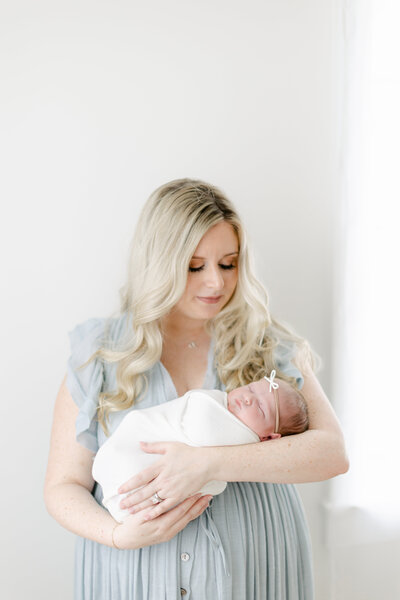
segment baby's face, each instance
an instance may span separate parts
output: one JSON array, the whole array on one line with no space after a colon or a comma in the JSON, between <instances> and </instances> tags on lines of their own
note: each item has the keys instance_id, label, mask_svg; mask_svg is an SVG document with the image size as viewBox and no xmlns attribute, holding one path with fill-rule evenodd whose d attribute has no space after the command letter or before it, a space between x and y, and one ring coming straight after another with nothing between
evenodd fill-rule
<instances>
[{"instance_id":1,"label":"baby's face","mask_svg":"<svg viewBox=\"0 0 400 600\"><path fill-rule=\"evenodd\" d=\"M263 379L235 389L228 393L227 399L228 405L228 410L238 418L258 435L261 440L265 440L280 437L280 434L275 433L276 405L275 403L274 390L269 391L269 384L263 377Z\"/></svg>"}]
</instances>

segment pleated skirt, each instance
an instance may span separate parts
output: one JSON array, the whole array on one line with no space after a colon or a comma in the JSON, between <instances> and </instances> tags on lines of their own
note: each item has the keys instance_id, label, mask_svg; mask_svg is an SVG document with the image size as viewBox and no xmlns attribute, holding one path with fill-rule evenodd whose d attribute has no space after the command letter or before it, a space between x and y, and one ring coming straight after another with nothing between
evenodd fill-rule
<instances>
[{"instance_id":1,"label":"pleated skirt","mask_svg":"<svg viewBox=\"0 0 400 600\"><path fill-rule=\"evenodd\" d=\"M215 497L204 513L170 541L136 550L119 550L77 537L75 557L75 600L218 600L313 600L312 556L308 529L301 501L295 486L286 484L244 483L229 483L224 493Z\"/></svg>"}]
</instances>

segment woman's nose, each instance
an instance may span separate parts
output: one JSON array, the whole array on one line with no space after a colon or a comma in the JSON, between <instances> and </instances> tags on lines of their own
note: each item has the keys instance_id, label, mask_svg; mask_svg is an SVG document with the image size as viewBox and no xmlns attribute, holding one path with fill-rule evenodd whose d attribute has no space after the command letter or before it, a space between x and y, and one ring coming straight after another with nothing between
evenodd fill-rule
<instances>
[{"instance_id":1,"label":"woman's nose","mask_svg":"<svg viewBox=\"0 0 400 600\"><path fill-rule=\"evenodd\" d=\"M207 286L217 290L221 290L224 286L224 280L221 273L217 267L210 267L206 273L206 282Z\"/></svg>"}]
</instances>

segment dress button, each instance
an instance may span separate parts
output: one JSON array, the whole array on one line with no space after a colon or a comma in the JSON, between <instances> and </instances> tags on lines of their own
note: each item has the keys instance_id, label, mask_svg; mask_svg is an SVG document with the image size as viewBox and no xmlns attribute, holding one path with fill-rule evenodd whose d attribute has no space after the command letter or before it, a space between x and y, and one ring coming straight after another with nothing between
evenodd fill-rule
<instances>
[{"instance_id":1,"label":"dress button","mask_svg":"<svg viewBox=\"0 0 400 600\"><path fill-rule=\"evenodd\" d=\"M182 596L186 595L187 591L183 588L180 588L180 592L181 596Z\"/></svg>"},{"instance_id":2,"label":"dress button","mask_svg":"<svg viewBox=\"0 0 400 600\"><path fill-rule=\"evenodd\" d=\"M185 552L181 554L181 560L185 562L189 560L190 559L190 555L187 553Z\"/></svg>"}]
</instances>

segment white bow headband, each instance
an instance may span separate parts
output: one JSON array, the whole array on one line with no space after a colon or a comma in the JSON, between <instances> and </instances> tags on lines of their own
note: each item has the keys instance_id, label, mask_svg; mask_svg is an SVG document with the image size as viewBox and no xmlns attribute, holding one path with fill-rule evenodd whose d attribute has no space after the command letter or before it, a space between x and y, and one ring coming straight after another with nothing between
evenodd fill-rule
<instances>
[{"instance_id":1,"label":"white bow headband","mask_svg":"<svg viewBox=\"0 0 400 600\"><path fill-rule=\"evenodd\" d=\"M269 383L269 390L271 393L272 389L277 389L279 388L279 384L274 381L274 379L276 376L276 371L274 370L272 370L270 374L270 377L264 376L264 377Z\"/></svg>"},{"instance_id":2,"label":"white bow headband","mask_svg":"<svg viewBox=\"0 0 400 600\"><path fill-rule=\"evenodd\" d=\"M279 433L279 423L280 419L279 412L279 398L278 393L275 393L275 389L276 391L279 387L278 383L274 381L274 379L276 375L276 371L272 370L270 374L270 377L264 376L264 377L269 383L269 389L270 393L274 389L275 408L275 433Z\"/></svg>"}]
</instances>

